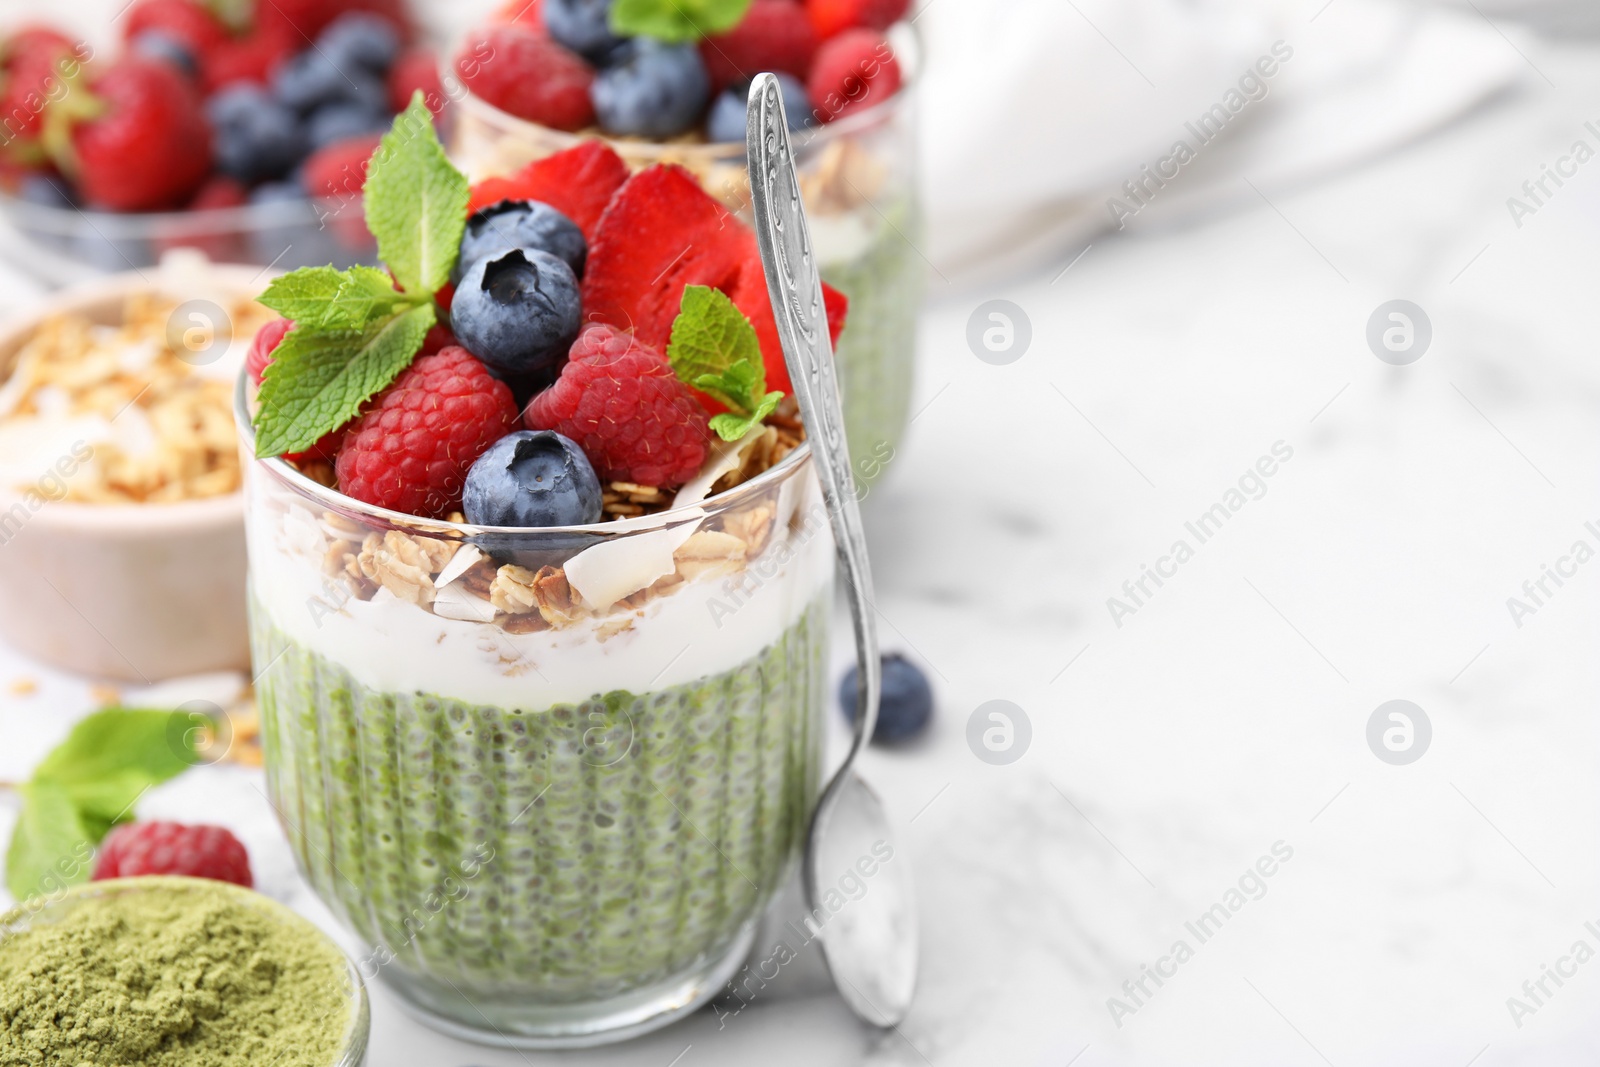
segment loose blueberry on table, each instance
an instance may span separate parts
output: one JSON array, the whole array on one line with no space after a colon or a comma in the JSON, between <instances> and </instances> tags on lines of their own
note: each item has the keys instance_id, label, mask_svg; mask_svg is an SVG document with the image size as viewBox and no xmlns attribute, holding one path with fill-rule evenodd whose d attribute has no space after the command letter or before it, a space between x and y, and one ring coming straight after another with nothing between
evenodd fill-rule
<instances>
[{"instance_id":1,"label":"loose blueberry on table","mask_svg":"<svg viewBox=\"0 0 1600 1067\"><path fill-rule=\"evenodd\" d=\"M930 723L933 707L932 689L924 672L901 653L886 653L881 656L882 690L878 720L871 740L876 743L895 743L908 740L922 733ZM848 722L854 722L859 691L859 668L852 665L841 681L838 694L841 709Z\"/></svg>"}]
</instances>

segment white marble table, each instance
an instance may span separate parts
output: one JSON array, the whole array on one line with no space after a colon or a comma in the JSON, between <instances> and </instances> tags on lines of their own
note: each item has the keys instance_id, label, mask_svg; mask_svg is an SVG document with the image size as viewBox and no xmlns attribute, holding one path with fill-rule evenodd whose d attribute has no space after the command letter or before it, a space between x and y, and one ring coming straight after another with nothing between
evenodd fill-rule
<instances>
[{"instance_id":1,"label":"white marble table","mask_svg":"<svg viewBox=\"0 0 1600 1067\"><path fill-rule=\"evenodd\" d=\"M866 771L888 796L920 878L924 959L919 1004L901 1030L880 1035L857 1026L805 962L737 1015L705 1012L660 1034L609 1050L560 1056L476 1048L425 1031L377 992L372 1063L385 1067L572 1063L694 1067L701 1064L1345 1065L1592 1064L1600 1050L1600 961L1561 963L1579 940L1600 951L1598 561L1584 563L1518 626L1506 604L1581 539L1600 549L1600 370L1594 347L1600 162L1589 163L1518 229L1504 202L1581 137L1599 148L1600 48L1541 51L1536 87L1382 162L1195 229L1097 241L1081 260L977 294L935 289L921 328L920 416L870 511L886 643L918 655L934 675L941 707L931 736L910 750L871 753ZM253 851L263 888L326 920L295 877L254 772L198 770L146 798L141 815L212 819L238 827ZM0 687L23 675L44 683L33 696L0 696L0 779L19 778L90 704L86 685L0 653ZM1432 320L1432 347L1410 367L1379 362L1363 337L1372 310L1395 297L1415 301ZM975 306L997 296L1017 303L1032 320L1032 348L1008 367L980 363L964 339ZM1366 742L1368 716L1391 698L1416 702L1432 722L1431 746L1409 766L1380 762ZM989 766L967 747L967 716L993 698L1025 708L1034 737L1017 763ZM1292 452L1203 544L1187 529L1280 442ZM1183 539L1194 551L1118 623L1106 604ZM1518 1020L1507 1006L1548 964L1574 972ZM1187 927L1220 903L1203 939Z\"/></svg>"}]
</instances>

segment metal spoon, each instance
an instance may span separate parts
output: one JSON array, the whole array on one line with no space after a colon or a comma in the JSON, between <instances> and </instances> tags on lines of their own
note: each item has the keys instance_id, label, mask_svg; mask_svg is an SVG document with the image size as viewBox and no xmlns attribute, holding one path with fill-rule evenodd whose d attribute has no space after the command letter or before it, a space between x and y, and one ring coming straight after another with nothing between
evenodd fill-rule
<instances>
[{"instance_id":1,"label":"metal spoon","mask_svg":"<svg viewBox=\"0 0 1600 1067\"><path fill-rule=\"evenodd\" d=\"M829 970L842 997L859 1017L878 1026L895 1026L907 1015L914 994L918 952L916 919L908 860L896 854L882 801L851 768L876 726L881 688L881 671L872 601L872 584L854 478L848 451L817 262L804 213L780 87L773 74L761 74L751 84L747 115L747 150L756 232L786 363L808 434L813 459L845 576L855 632L860 681L852 745L844 761L822 793L811 822L804 855L803 881L807 903Z\"/></svg>"}]
</instances>

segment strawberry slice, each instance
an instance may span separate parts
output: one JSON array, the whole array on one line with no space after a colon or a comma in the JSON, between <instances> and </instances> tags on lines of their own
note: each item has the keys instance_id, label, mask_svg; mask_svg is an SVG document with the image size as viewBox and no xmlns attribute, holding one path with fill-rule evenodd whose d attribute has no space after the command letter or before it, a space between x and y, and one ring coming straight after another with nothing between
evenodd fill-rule
<instances>
[{"instance_id":1,"label":"strawberry slice","mask_svg":"<svg viewBox=\"0 0 1600 1067\"><path fill-rule=\"evenodd\" d=\"M753 249L753 237L720 203L705 193L688 170L673 164L656 164L631 177L616 193L597 226L590 248L583 286L585 317L623 329L632 328L641 341L653 348L664 351L686 285L706 285L731 294Z\"/></svg>"},{"instance_id":2,"label":"strawberry slice","mask_svg":"<svg viewBox=\"0 0 1600 1067\"><path fill-rule=\"evenodd\" d=\"M792 392L754 233L703 190L688 171L671 164L653 166L632 177L618 190L601 220L591 244L582 290L586 318L625 329L631 327L643 343L664 351L687 285L706 285L724 292L752 322L759 340L767 375L767 388ZM848 302L841 292L824 285L825 305L834 341L842 329Z\"/></svg>"},{"instance_id":3,"label":"strawberry slice","mask_svg":"<svg viewBox=\"0 0 1600 1067\"><path fill-rule=\"evenodd\" d=\"M593 245L600 220L614 194L630 176L628 166L615 151L601 141L589 140L579 145L533 162L509 176L485 179L472 187L469 214L502 200L540 200L563 213L582 229L588 242Z\"/></svg>"}]
</instances>

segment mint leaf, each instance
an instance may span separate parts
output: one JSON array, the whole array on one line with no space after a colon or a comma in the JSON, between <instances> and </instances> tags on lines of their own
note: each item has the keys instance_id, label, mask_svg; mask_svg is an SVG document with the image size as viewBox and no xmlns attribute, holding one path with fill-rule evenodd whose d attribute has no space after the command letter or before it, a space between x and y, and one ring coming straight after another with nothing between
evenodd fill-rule
<instances>
[{"instance_id":1,"label":"mint leaf","mask_svg":"<svg viewBox=\"0 0 1600 1067\"><path fill-rule=\"evenodd\" d=\"M723 292L704 286L687 286L682 296L679 315L674 321L668 346L668 359L679 379L725 404L733 410L713 417L711 427L725 441L739 440L775 410L784 393L765 391L765 367L754 326Z\"/></svg>"},{"instance_id":2,"label":"mint leaf","mask_svg":"<svg viewBox=\"0 0 1600 1067\"><path fill-rule=\"evenodd\" d=\"M731 30L742 21L753 0L616 0L611 9L610 24L613 33L620 37L647 36L670 43L689 42Z\"/></svg>"},{"instance_id":3,"label":"mint leaf","mask_svg":"<svg viewBox=\"0 0 1600 1067\"><path fill-rule=\"evenodd\" d=\"M398 307L420 302L417 298L396 291L388 275L374 267L358 266L342 271L329 266L302 268L274 279L259 299L263 305L294 321L298 329L358 329L374 319L390 314Z\"/></svg>"},{"instance_id":4,"label":"mint leaf","mask_svg":"<svg viewBox=\"0 0 1600 1067\"><path fill-rule=\"evenodd\" d=\"M445 284L457 258L466 220L470 189L466 177L451 164L441 146L421 90L415 92L407 109L398 115L370 162L364 193L366 224L377 240L379 254L406 293L433 295Z\"/></svg>"},{"instance_id":5,"label":"mint leaf","mask_svg":"<svg viewBox=\"0 0 1600 1067\"><path fill-rule=\"evenodd\" d=\"M51 894L62 888L88 880L94 846L106 832L89 825L65 787L48 782L33 782L19 788L24 802L6 854L6 885L18 903L35 896Z\"/></svg>"},{"instance_id":6,"label":"mint leaf","mask_svg":"<svg viewBox=\"0 0 1600 1067\"><path fill-rule=\"evenodd\" d=\"M76 804L91 820L103 823L105 829L129 816L133 804L146 789L172 778L197 762L188 713L159 710L127 710L115 708L99 711L79 722L62 743L35 768L34 782L47 782L65 789Z\"/></svg>"},{"instance_id":7,"label":"mint leaf","mask_svg":"<svg viewBox=\"0 0 1600 1067\"><path fill-rule=\"evenodd\" d=\"M392 382L413 361L436 317L434 306L429 302L369 324L362 329L290 331L276 349L259 392L260 408L255 418L257 455L264 457L305 450L327 433L355 417L364 402Z\"/></svg>"},{"instance_id":8,"label":"mint leaf","mask_svg":"<svg viewBox=\"0 0 1600 1067\"><path fill-rule=\"evenodd\" d=\"M336 300L336 305L342 317L342 323L351 327L359 327L378 318L391 314L402 304L415 304L427 301L428 295L418 298L396 291L389 275L374 267L357 265L345 272Z\"/></svg>"},{"instance_id":9,"label":"mint leaf","mask_svg":"<svg viewBox=\"0 0 1600 1067\"><path fill-rule=\"evenodd\" d=\"M302 326L312 327L324 324L332 313L333 303L344 282L343 273L330 266L301 268L273 279L258 299L259 303Z\"/></svg>"},{"instance_id":10,"label":"mint leaf","mask_svg":"<svg viewBox=\"0 0 1600 1067\"><path fill-rule=\"evenodd\" d=\"M780 391L774 391L766 394L758 403L755 410L747 415L726 412L713 416L709 421L709 426L722 440L730 442L740 440L776 409L784 394Z\"/></svg>"},{"instance_id":11,"label":"mint leaf","mask_svg":"<svg viewBox=\"0 0 1600 1067\"><path fill-rule=\"evenodd\" d=\"M115 824L131 818L133 805L146 790L179 774L197 761L190 712L114 708L99 711L78 722L66 738L38 764L30 781L19 789L24 804L6 855L7 888L18 901L39 893L48 894L87 878L94 847Z\"/></svg>"}]
</instances>

